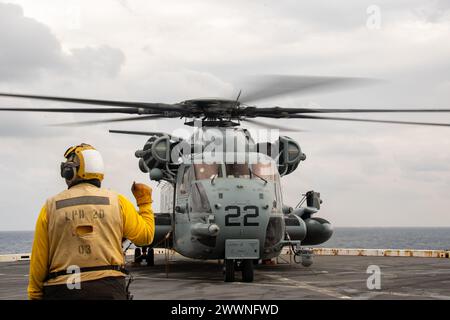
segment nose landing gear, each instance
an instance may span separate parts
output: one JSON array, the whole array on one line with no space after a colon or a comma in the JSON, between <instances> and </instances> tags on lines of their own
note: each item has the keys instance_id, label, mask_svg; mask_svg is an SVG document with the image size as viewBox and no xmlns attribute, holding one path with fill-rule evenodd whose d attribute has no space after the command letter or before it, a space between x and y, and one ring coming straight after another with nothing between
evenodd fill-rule
<instances>
[{"instance_id":1,"label":"nose landing gear","mask_svg":"<svg viewBox=\"0 0 450 320\"><path fill-rule=\"evenodd\" d=\"M253 260L248 259L241 261L242 273L242 278L243 282L253 282L254 276L254 265Z\"/></svg>"},{"instance_id":2,"label":"nose landing gear","mask_svg":"<svg viewBox=\"0 0 450 320\"><path fill-rule=\"evenodd\" d=\"M224 282L235 282L235 271L242 271L242 282L253 282L254 278L254 263L253 259L238 260L230 259L226 259L224 265Z\"/></svg>"},{"instance_id":3,"label":"nose landing gear","mask_svg":"<svg viewBox=\"0 0 450 320\"><path fill-rule=\"evenodd\" d=\"M232 259L227 259L225 260L224 269L224 281L227 282L234 282L235 278L235 261Z\"/></svg>"}]
</instances>

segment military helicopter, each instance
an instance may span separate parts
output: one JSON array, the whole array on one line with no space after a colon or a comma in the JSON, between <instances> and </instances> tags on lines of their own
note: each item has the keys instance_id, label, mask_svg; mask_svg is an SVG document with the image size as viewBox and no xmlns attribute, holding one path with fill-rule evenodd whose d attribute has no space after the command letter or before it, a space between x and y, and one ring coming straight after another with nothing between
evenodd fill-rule
<instances>
[{"instance_id":1,"label":"military helicopter","mask_svg":"<svg viewBox=\"0 0 450 320\"><path fill-rule=\"evenodd\" d=\"M299 262L306 266L312 265L312 253L305 247L326 242L333 235L332 225L325 219L313 216L320 210L322 201L318 192L309 191L295 208L283 204L280 178L295 171L306 156L297 142L288 136L279 136L275 142L256 142L248 130L240 127L242 121L277 129L286 130L273 124L264 124L254 119L260 117L272 119L305 119L385 123L450 127L450 124L367 119L327 116L322 114L353 113L450 112L450 109L337 109L313 108L257 107L248 103L282 94L307 91L358 83L364 80L359 78L276 76L245 96L234 99L192 99L173 104L87 99L22 94L0 93L1 97L34 99L101 106L93 108L0 108L1 111L109 114L114 113L138 115L133 117L85 121L74 123L80 125L169 118L186 120L184 124L195 128L194 133L189 139L183 139L167 133L117 130L108 130L112 133L142 135L149 137L143 148L136 151L140 170L149 174L151 180L163 183L162 190L161 212L155 214L155 235L153 243L148 247L136 248L135 259L138 263L145 259L150 266L154 263L154 248L167 246L184 256L195 259L218 259L224 261L224 282L235 281L235 270L241 270L243 282L251 282L254 278L254 264L262 260L278 257L285 246L291 246Z\"/></svg>"}]
</instances>

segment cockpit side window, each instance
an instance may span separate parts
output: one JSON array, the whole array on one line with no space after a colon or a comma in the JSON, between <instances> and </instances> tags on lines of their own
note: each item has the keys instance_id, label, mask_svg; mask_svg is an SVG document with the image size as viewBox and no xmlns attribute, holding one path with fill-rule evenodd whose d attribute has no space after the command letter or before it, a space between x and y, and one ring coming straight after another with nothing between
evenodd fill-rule
<instances>
[{"instance_id":1,"label":"cockpit side window","mask_svg":"<svg viewBox=\"0 0 450 320\"><path fill-rule=\"evenodd\" d=\"M274 164L270 162L266 163L258 163L254 164L251 166L252 170L253 173L258 176L270 181L274 181L275 179L276 170Z\"/></svg>"},{"instance_id":2,"label":"cockpit side window","mask_svg":"<svg viewBox=\"0 0 450 320\"><path fill-rule=\"evenodd\" d=\"M182 178L182 182L179 189L181 194L185 194L189 192L188 191L192 182L193 170L192 166L186 166L184 169L184 173Z\"/></svg>"},{"instance_id":3,"label":"cockpit side window","mask_svg":"<svg viewBox=\"0 0 450 320\"><path fill-rule=\"evenodd\" d=\"M274 177L274 186L275 200L273 204L272 212L277 213L281 212L282 210L282 196L281 187L280 176L277 174L275 174Z\"/></svg>"},{"instance_id":4,"label":"cockpit side window","mask_svg":"<svg viewBox=\"0 0 450 320\"><path fill-rule=\"evenodd\" d=\"M204 188L202 184L200 183L194 183L192 187L191 202L191 207L193 212L204 213L210 213L211 209L209 201Z\"/></svg>"}]
</instances>

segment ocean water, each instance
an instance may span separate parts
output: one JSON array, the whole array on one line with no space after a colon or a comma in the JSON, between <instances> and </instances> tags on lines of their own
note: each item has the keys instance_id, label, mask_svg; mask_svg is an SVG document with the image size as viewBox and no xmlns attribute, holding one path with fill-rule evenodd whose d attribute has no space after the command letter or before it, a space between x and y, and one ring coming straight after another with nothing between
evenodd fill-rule
<instances>
[{"instance_id":1,"label":"ocean water","mask_svg":"<svg viewBox=\"0 0 450 320\"><path fill-rule=\"evenodd\" d=\"M34 234L34 231L0 231L0 254L26 253L32 252L31 251Z\"/></svg>"},{"instance_id":2,"label":"ocean water","mask_svg":"<svg viewBox=\"0 0 450 320\"><path fill-rule=\"evenodd\" d=\"M450 228L447 227L437 228L351 228L336 227L332 238L327 242L319 246L322 247L357 248L407 249L423 249L450 250ZM23 253L31 252L34 231L0 231L0 254Z\"/></svg>"},{"instance_id":3,"label":"ocean water","mask_svg":"<svg viewBox=\"0 0 450 320\"><path fill-rule=\"evenodd\" d=\"M351 228L335 227L333 237L325 243L318 247L354 248L359 248L372 249L376 248L383 249L423 249L446 250L450 250L450 227L422 228L401 228L397 227L381 228Z\"/></svg>"}]
</instances>

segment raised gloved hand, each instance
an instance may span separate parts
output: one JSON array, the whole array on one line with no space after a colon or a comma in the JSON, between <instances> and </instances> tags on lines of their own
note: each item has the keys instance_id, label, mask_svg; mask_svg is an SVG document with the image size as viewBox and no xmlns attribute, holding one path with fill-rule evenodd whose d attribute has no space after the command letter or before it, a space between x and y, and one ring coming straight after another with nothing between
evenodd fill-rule
<instances>
[{"instance_id":1,"label":"raised gloved hand","mask_svg":"<svg viewBox=\"0 0 450 320\"><path fill-rule=\"evenodd\" d=\"M145 184L133 182L133 184L131 190L136 200L138 206L146 204L150 204L152 201L152 191L151 187Z\"/></svg>"}]
</instances>

